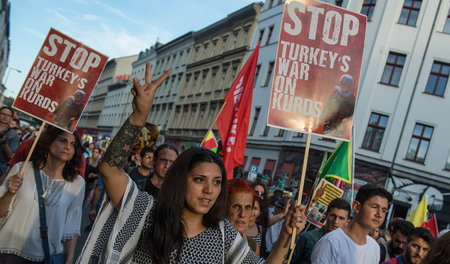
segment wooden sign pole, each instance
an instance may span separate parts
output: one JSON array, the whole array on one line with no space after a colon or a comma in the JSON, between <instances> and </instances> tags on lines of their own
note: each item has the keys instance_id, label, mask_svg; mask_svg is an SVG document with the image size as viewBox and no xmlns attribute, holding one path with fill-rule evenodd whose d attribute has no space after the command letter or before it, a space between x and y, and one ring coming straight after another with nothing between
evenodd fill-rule
<instances>
[{"instance_id":1,"label":"wooden sign pole","mask_svg":"<svg viewBox=\"0 0 450 264\"><path fill-rule=\"evenodd\" d=\"M29 161L37 143L43 130L46 125L46 124L45 120L40 127L40 128L33 143L31 148L25 161L22 167L19 175L22 176Z\"/></svg>"},{"instance_id":2,"label":"wooden sign pole","mask_svg":"<svg viewBox=\"0 0 450 264\"><path fill-rule=\"evenodd\" d=\"M297 193L298 195L296 202L296 206L297 206L301 205L302 201L302 196L304 185L308 159L310 146L311 136L310 132L307 135L307 139L305 148L304 159L302 169L300 185ZM292 236L290 246L290 250L291 250L289 258L287 263L290 263L292 258L295 247L296 229L296 227L294 227L292 232ZM307 219L303 219L304 222Z\"/></svg>"}]
</instances>

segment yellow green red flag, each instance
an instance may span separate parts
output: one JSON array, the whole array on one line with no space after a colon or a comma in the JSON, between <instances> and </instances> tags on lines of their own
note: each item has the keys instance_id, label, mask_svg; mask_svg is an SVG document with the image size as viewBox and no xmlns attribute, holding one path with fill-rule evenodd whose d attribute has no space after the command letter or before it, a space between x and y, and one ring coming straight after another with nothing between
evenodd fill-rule
<instances>
[{"instance_id":1,"label":"yellow green red flag","mask_svg":"<svg viewBox=\"0 0 450 264\"><path fill-rule=\"evenodd\" d=\"M210 130L209 130L206 137L202 147L208 149L209 149L214 152L217 153L218 145L218 143L212 131Z\"/></svg>"}]
</instances>

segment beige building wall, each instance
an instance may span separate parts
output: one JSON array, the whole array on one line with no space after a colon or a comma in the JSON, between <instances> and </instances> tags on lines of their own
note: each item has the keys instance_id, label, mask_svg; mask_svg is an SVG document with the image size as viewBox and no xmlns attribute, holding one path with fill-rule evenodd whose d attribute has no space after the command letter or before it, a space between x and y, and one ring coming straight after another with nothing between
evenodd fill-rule
<instances>
[{"instance_id":1,"label":"beige building wall","mask_svg":"<svg viewBox=\"0 0 450 264\"><path fill-rule=\"evenodd\" d=\"M254 3L230 14L225 18L195 33L194 37L195 41L191 56L176 104L174 116L169 125L167 136L171 143L178 145L189 141L200 142L218 113L222 104L223 99L235 78L245 63L248 56L252 37L262 5Z\"/></svg>"},{"instance_id":2,"label":"beige building wall","mask_svg":"<svg viewBox=\"0 0 450 264\"><path fill-rule=\"evenodd\" d=\"M78 128L94 130L104 130L111 131L113 125L119 121L114 118L110 119L106 122L105 115L112 115L117 111L116 106L112 105L107 105L105 108L105 100L108 96L109 86L124 82L131 78L130 77L132 66L132 62L137 59L137 55L132 55L124 57L112 59L108 61L97 83L78 124Z\"/></svg>"}]
</instances>

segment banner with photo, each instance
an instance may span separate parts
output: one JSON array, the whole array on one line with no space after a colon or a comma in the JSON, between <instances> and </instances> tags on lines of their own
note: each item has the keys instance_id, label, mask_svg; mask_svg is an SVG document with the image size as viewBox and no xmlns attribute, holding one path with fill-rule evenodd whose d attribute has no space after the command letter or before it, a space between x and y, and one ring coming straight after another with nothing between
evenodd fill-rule
<instances>
[{"instance_id":1,"label":"banner with photo","mask_svg":"<svg viewBox=\"0 0 450 264\"><path fill-rule=\"evenodd\" d=\"M280 128L345 140L350 140L352 122L360 75L364 46L366 26L366 16L335 6L312 0L286 0L282 19L272 86L268 117L268 125Z\"/></svg>"},{"instance_id":2,"label":"banner with photo","mask_svg":"<svg viewBox=\"0 0 450 264\"><path fill-rule=\"evenodd\" d=\"M20 91L13 104L13 107L39 119L47 122L69 132L73 132L92 92L106 64L108 57L92 49L56 30L51 28L28 74Z\"/></svg>"},{"instance_id":3,"label":"banner with photo","mask_svg":"<svg viewBox=\"0 0 450 264\"><path fill-rule=\"evenodd\" d=\"M315 190L307 212L307 221L314 225L318 227L322 227L326 220L326 214L327 208L329 204L333 199L337 198L341 198L344 192L344 191L338 188L331 183L322 178Z\"/></svg>"}]
</instances>

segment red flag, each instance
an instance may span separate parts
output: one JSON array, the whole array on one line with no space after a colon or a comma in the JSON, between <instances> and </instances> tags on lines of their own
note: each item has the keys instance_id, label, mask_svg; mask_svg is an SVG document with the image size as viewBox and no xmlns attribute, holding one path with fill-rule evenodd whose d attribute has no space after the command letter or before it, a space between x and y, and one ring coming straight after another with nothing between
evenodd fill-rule
<instances>
[{"instance_id":1,"label":"red flag","mask_svg":"<svg viewBox=\"0 0 450 264\"><path fill-rule=\"evenodd\" d=\"M217 126L222 142L222 151L224 155L223 159L227 172L227 178L229 179L233 177L233 168L242 165L243 161L247 137L252 101L252 92L254 84L254 77L258 58L260 42L258 44L241 71L233 83L230 89L224 99L224 103L226 103L217 120Z\"/></svg>"},{"instance_id":2,"label":"red flag","mask_svg":"<svg viewBox=\"0 0 450 264\"><path fill-rule=\"evenodd\" d=\"M433 236L433 237L437 238L438 237L438 233L437 220L435 216L435 214L433 214L429 220L427 221L429 222L424 222L422 225L422 227L429 229L429 230Z\"/></svg>"}]
</instances>

